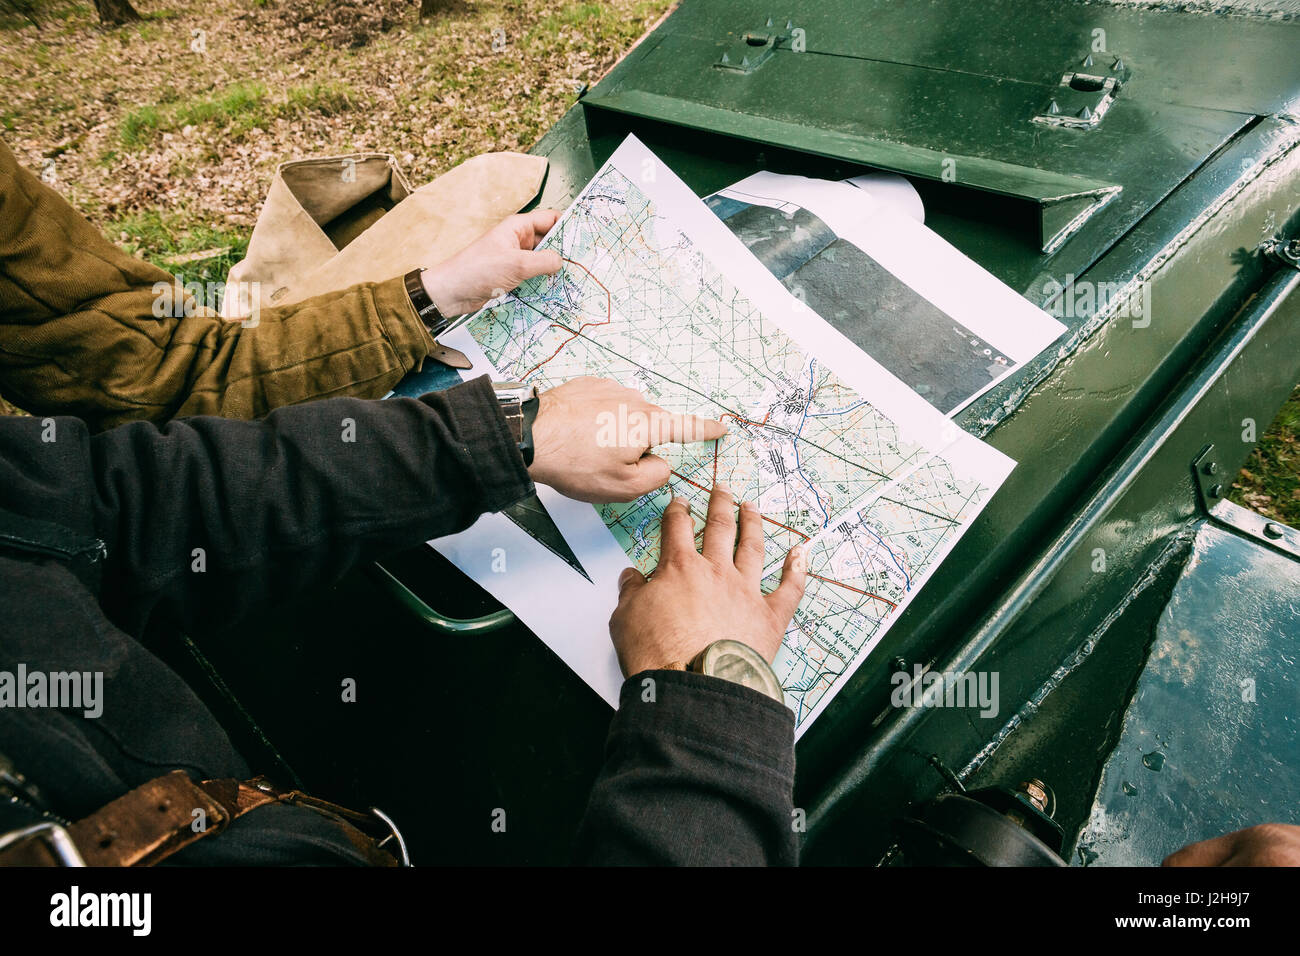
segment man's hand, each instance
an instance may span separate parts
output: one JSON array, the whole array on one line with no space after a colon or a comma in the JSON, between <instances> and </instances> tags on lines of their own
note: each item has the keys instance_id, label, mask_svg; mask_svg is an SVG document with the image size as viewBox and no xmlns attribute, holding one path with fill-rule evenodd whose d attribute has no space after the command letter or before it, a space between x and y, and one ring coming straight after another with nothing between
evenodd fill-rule
<instances>
[{"instance_id":1,"label":"man's hand","mask_svg":"<svg viewBox=\"0 0 1300 956\"><path fill-rule=\"evenodd\" d=\"M548 484L571 498L598 503L631 501L666 484L672 472L664 459L648 453L651 447L668 442L714 441L726 433L726 425L711 419L670 413L646 401L640 393L608 379L582 377L540 394L540 403L532 431L534 457L529 472L535 482Z\"/></svg>"},{"instance_id":2,"label":"man's hand","mask_svg":"<svg viewBox=\"0 0 1300 956\"><path fill-rule=\"evenodd\" d=\"M740 506L739 542L731 492L722 485L715 485L710 497L701 555L694 546L694 524L686 500L676 497L665 510L661 522L661 552L658 566L649 580L633 568L625 570L619 580L619 602L609 625L624 676L678 662L689 662L711 642L729 638L748 644L772 662L804 590L807 574L801 547L787 554L780 584L770 595L762 595L760 585L764 553L762 519L755 504L747 501Z\"/></svg>"},{"instance_id":3,"label":"man's hand","mask_svg":"<svg viewBox=\"0 0 1300 956\"><path fill-rule=\"evenodd\" d=\"M1172 854L1164 860L1162 866L1300 866L1300 826L1274 823L1254 826L1192 844Z\"/></svg>"},{"instance_id":4,"label":"man's hand","mask_svg":"<svg viewBox=\"0 0 1300 956\"><path fill-rule=\"evenodd\" d=\"M559 216L557 210L538 210L508 217L454 256L424 271L422 277L426 292L442 314L449 318L478 310L490 300L514 288L527 279L540 275L557 273L562 265L561 255L553 250L534 251L534 247L555 224Z\"/></svg>"}]
</instances>

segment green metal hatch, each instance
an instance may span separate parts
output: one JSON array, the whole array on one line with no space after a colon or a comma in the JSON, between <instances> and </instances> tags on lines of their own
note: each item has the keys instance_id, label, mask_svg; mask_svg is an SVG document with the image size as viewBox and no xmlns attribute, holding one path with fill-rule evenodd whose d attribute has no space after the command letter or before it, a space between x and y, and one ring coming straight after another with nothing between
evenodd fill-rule
<instances>
[{"instance_id":1,"label":"green metal hatch","mask_svg":"<svg viewBox=\"0 0 1300 956\"><path fill-rule=\"evenodd\" d=\"M936 0L922 14L914 5L831 0L790 12L732 0L684 4L583 100L589 116L601 112L713 133L895 171L943 186L925 195L929 224L1014 287L1026 293L1046 269L1056 276L1079 274L1254 117L1283 110L1277 91L1295 89L1300 66L1287 32L1254 21L1158 16L1130 8L1033 0ZM1235 49L1262 51L1269 70L1244 69ZM986 194L992 215L972 218L970 190Z\"/></svg>"}]
</instances>

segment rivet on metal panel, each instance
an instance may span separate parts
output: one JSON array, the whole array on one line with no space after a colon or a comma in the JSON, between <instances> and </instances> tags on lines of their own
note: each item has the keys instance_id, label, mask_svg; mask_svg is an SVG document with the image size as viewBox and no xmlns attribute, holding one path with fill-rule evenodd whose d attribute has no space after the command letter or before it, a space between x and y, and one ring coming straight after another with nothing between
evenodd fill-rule
<instances>
[{"instance_id":1,"label":"rivet on metal panel","mask_svg":"<svg viewBox=\"0 0 1300 956\"><path fill-rule=\"evenodd\" d=\"M1191 464L1200 507L1210 520L1241 535L1295 558L1300 558L1300 532L1278 522L1268 520L1257 513L1225 499L1223 484L1211 477L1219 471L1213 457L1214 445L1205 446Z\"/></svg>"}]
</instances>

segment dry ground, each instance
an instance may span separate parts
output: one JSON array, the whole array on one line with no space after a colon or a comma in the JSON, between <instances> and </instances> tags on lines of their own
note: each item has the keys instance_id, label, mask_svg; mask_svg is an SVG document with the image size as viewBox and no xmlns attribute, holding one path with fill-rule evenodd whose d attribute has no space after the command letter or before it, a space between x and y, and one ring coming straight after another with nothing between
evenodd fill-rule
<instances>
[{"instance_id":1,"label":"dry ground","mask_svg":"<svg viewBox=\"0 0 1300 956\"><path fill-rule=\"evenodd\" d=\"M420 24L417 0L139 0L144 23L108 30L100 29L89 4L50 0L40 29L13 18L0 23L0 69L6 94L0 102L0 134L31 169L50 169L61 192L123 245L160 261L245 242L276 163L287 159L364 150L393 151L414 183L424 182L473 154L494 149L527 149L574 102L580 85L594 82L669 6L668 0L608 0L599 4L550 0L458 0L445 12Z\"/></svg>"}]
</instances>

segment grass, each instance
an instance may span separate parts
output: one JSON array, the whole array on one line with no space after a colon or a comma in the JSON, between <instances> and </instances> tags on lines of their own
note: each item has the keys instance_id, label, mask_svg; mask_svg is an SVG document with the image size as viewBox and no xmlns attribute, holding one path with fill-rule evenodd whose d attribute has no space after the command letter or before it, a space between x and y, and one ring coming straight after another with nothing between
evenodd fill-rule
<instances>
[{"instance_id":1,"label":"grass","mask_svg":"<svg viewBox=\"0 0 1300 956\"><path fill-rule=\"evenodd\" d=\"M269 93L266 85L258 81L235 84L216 96L189 101L181 104L173 111L174 123L182 127L210 123L227 126L233 123L248 128L263 124L259 122L263 116L262 106Z\"/></svg>"},{"instance_id":2,"label":"grass","mask_svg":"<svg viewBox=\"0 0 1300 956\"><path fill-rule=\"evenodd\" d=\"M471 156L490 150L526 150L573 104L578 86L595 81L669 6L672 0L468 0L420 23L413 0L397 11L398 24L360 48L332 45L283 27L281 13L293 9L293 0L136 0L143 22L116 29L102 28L88 0L43 0L40 28L10 15L0 0L0 136L33 169L58 149L58 190L119 246L187 279L218 280L243 253L276 163L292 158L369 151L393 152L412 181L423 183ZM194 30L206 31L208 56L194 55L190 39ZM493 28L505 30L506 50L493 50ZM193 254L209 252L206 260L180 261Z\"/></svg>"},{"instance_id":3,"label":"grass","mask_svg":"<svg viewBox=\"0 0 1300 956\"><path fill-rule=\"evenodd\" d=\"M577 45L614 40L623 41L630 45L640 34L629 36L626 27L626 15L600 3L572 3L564 6L557 11L542 18L525 34L524 47L533 50L539 45L551 45L561 42ZM641 18L652 18L663 12L664 4L655 0L647 0L633 6L632 15Z\"/></svg>"},{"instance_id":4,"label":"grass","mask_svg":"<svg viewBox=\"0 0 1300 956\"><path fill-rule=\"evenodd\" d=\"M348 85L334 81L314 81L290 86L282 97L271 97L267 85L259 81L235 83L214 95L194 98L171 104L165 102L137 107L126 115L121 124L120 143L128 149L139 149L163 132L173 132L189 126L208 126L222 129L229 139L238 140L254 129L268 129L278 117L289 119L314 113L326 116L338 116L364 104L364 98Z\"/></svg>"},{"instance_id":5,"label":"grass","mask_svg":"<svg viewBox=\"0 0 1300 956\"><path fill-rule=\"evenodd\" d=\"M1231 489L1230 500L1270 518L1300 529L1300 387L1298 385L1250 456Z\"/></svg>"},{"instance_id":6,"label":"grass","mask_svg":"<svg viewBox=\"0 0 1300 956\"><path fill-rule=\"evenodd\" d=\"M355 108L361 99L355 91L345 84L329 81L324 81L295 85L289 89L281 109L281 114L289 116L314 112L326 116L338 115Z\"/></svg>"},{"instance_id":7,"label":"grass","mask_svg":"<svg viewBox=\"0 0 1300 956\"><path fill-rule=\"evenodd\" d=\"M216 95L194 98L170 105L143 105L129 112L122 122L120 139L123 146L133 150L143 146L159 133L181 129L187 126L213 125L223 128L233 138L238 138L252 129L269 125L276 111L267 109L268 89L260 80L233 84Z\"/></svg>"},{"instance_id":8,"label":"grass","mask_svg":"<svg viewBox=\"0 0 1300 956\"><path fill-rule=\"evenodd\" d=\"M163 114L157 106L144 106L130 112L122 121L121 134L121 143L129 148L136 148L162 129L165 122Z\"/></svg>"},{"instance_id":9,"label":"grass","mask_svg":"<svg viewBox=\"0 0 1300 956\"><path fill-rule=\"evenodd\" d=\"M120 247L188 280L207 281L223 281L232 266L245 256L249 240L242 231L224 230L197 219L188 211L165 212L158 210L148 210L122 217L108 224L105 232L115 239ZM212 255L192 258L195 254L212 251Z\"/></svg>"}]
</instances>

